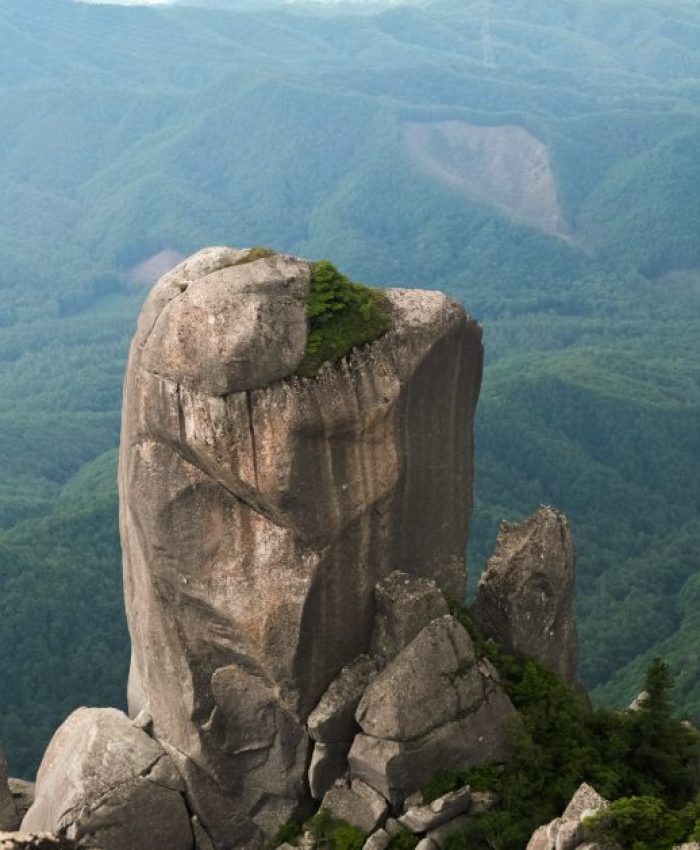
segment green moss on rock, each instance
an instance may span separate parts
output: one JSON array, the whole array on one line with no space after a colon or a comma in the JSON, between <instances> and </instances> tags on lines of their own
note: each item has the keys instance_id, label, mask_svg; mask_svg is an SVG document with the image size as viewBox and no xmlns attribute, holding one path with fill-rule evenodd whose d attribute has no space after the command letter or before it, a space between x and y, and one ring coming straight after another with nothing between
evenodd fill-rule
<instances>
[{"instance_id":1,"label":"green moss on rock","mask_svg":"<svg viewBox=\"0 0 700 850\"><path fill-rule=\"evenodd\" d=\"M276 252L269 248L262 246L257 246L250 248L246 255L234 263L234 266L237 266L253 262L257 260L272 256L276 253Z\"/></svg>"},{"instance_id":2,"label":"green moss on rock","mask_svg":"<svg viewBox=\"0 0 700 850\"><path fill-rule=\"evenodd\" d=\"M314 816L305 823L305 829L312 833L318 845L329 850L362 850L367 836L358 829L345 821L334 817L330 811L321 808Z\"/></svg>"},{"instance_id":3,"label":"green moss on rock","mask_svg":"<svg viewBox=\"0 0 700 850\"><path fill-rule=\"evenodd\" d=\"M385 304L385 297L382 292L351 281L343 275L326 259L313 264L307 310L309 322L309 334L306 354L297 370L297 374L303 377L313 377L325 362L336 362L356 347L375 341L389 330L390 323Z\"/></svg>"}]
</instances>

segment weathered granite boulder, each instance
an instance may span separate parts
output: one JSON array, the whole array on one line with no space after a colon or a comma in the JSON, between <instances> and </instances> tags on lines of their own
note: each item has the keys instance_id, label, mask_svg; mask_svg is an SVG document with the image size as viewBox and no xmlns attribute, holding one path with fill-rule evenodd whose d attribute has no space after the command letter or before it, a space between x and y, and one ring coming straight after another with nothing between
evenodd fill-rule
<instances>
[{"instance_id":1,"label":"weathered granite boulder","mask_svg":"<svg viewBox=\"0 0 700 850\"><path fill-rule=\"evenodd\" d=\"M193 836L189 816L182 793L184 786L170 759L159 744L133 725L123 713L114 709L92 709L82 708L71 714L54 735L38 771L35 802L23 820L22 829L27 832L50 831L78 841L86 847L104 850L132 850L137 847L147 847L151 850L193 850Z\"/></svg>"},{"instance_id":2,"label":"weathered granite boulder","mask_svg":"<svg viewBox=\"0 0 700 850\"><path fill-rule=\"evenodd\" d=\"M553 850L555 838L551 840L549 825L542 825L535 830L527 846L526 850Z\"/></svg>"},{"instance_id":3,"label":"weathered granite boulder","mask_svg":"<svg viewBox=\"0 0 700 850\"><path fill-rule=\"evenodd\" d=\"M321 808L331 812L333 816L350 824L365 833L370 833L384 821L389 810L388 804L384 797L361 780L355 778L349 786L341 783L337 784L326 793L321 804Z\"/></svg>"},{"instance_id":4,"label":"weathered granite boulder","mask_svg":"<svg viewBox=\"0 0 700 850\"><path fill-rule=\"evenodd\" d=\"M164 276L153 289L142 313L139 330L147 323L148 331L144 336L141 354L143 367L150 372L201 392L220 395L263 387L294 372L304 356L307 340L307 324L305 304L310 282L310 264L292 257L277 255L252 263L247 262L248 252L214 247L195 255Z\"/></svg>"},{"instance_id":5,"label":"weathered granite boulder","mask_svg":"<svg viewBox=\"0 0 700 850\"><path fill-rule=\"evenodd\" d=\"M311 795L314 800L321 800L326 792L339 780L347 774L347 757L351 743L323 743L319 742L315 744L308 772L309 787Z\"/></svg>"},{"instance_id":6,"label":"weathered granite boulder","mask_svg":"<svg viewBox=\"0 0 700 850\"><path fill-rule=\"evenodd\" d=\"M8 778L7 766L4 754L0 750L0 831L12 831L17 829L20 823L15 802L9 787Z\"/></svg>"},{"instance_id":7,"label":"weathered granite boulder","mask_svg":"<svg viewBox=\"0 0 700 850\"><path fill-rule=\"evenodd\" d=\"M391 741L404 741L415 740L454 719L477 708L484 699L484 685L477 663L472 641L463 626L453 616L447 615L429 623L377 678L370 683L359 704L356 717L363 732L367 735Z\"/></svg>"},{"instance_id":8,"label":"weathered granite boulder","mask_svg":"<svg viewBox=\"0 0 700 850\"><path fill-rule=\"evenodd\" d=\"M527 846L527 850L583 850L615 850L614 846L603 848L598 844L587 840L583 822L588 817L608 805L608 801L587 783L583 783L577 790L561 816L538 828L533 834Z\"/></svg>"},{"instance_id":9,"label":"weathered granite boulder","mask_svg":"<svg viewBox=\"0 0 700 850\"><path fill-rule=\"evenodd\" d=\"M569 683L574 683L577 660L577 639L573 608L575 561L572 537L566 517L554 509L543 506L530 518L520 523L502 522L495 551L480 579L472 612L475 622L485 634L504 646L539 660Z\"/></svg>"},{"instance_id":10,"label":"weathered granite boulder","mask_svg":"<svg viewBox=\"0 0 700 850\"><path fill-rule=\"evenodd\" d=\"M362 849L363 850L386 850L391 841L391 835L384 829L378 829L368 837Z\"/></svg>"},{"instance_id":11,"label":"weathered granite boulder","mask_svg":"<svg viewBox=\"0 0 700 850\"><path fill-rule=\"evenodd\" d=\"M511 751L507 730L510 724L517 719L517 713L501 689L487 689L484 700L472 715L452 721L417 739L405 742L385 740L362 734L357 735L348 757L351 775L360 777L378 790L396 806L409 793L424 784L445 769L452 769L489 762L501 763L507 761Z\"/></svg>"},{"instance_id":12,"label":"weathered granite boulder","mask_svg":"<svg viewBox=\"0 0 700 850\"><path fill-rule=\"evenodd\" d=\"M410 576L400 571L395 571L377 583L375 589L375 616L370 648L370 653L387 661L392 659L413 640L420 631L434 619L449 613L448 603L434 580L423 577Z\"/></svg>"},{"instance_id":13,"label":"weathered granite boulder","mask_svg":"<svg viewBox=\"0 0 700 850\"><path fill-rule=\"evenodd\" d=\"M486 660L477 660L469 635L456 619L449 615L434 620L371 682L359 704L356 717L363 731L356 736L348 757L350 775L360 777L396 805L440 772L488 762L505 762L510 754L511 727L517 720L517 713L500 685L497 673Z\"/></svg>"},{"instance_id":14,"label":"weathered granite boulder","mask_svg":"<svg viewBox=\"0 0 700 850\"><path fill-rule=\"evenodd\" d=\"M307 800L306 775L310 746L305 720L340 669L370 647L376 582L399 566L408 575L434 578L440 588L462 598L465 585L464 553L471 507L473 414L479 390L482 356L480 330L457 303L437 292L389 290L386 294L392 329L383 337L308 380L292 377L307 341L303 310L311 268L305 261L280 255L252 259L248 253L219 247L197 254L159 281L143 307L126 374L119 477L126 606L132 641L129 705L132 717L144 711L152 717L152 733L175 761L186 782L188 805L219 848L259 844Z\"/></svg>"},{"instance_id":15,"label":"weathered granite boulder","mask_svg":"<svg viewBox=\"0 0 700 850\"><path fill-rule=\"evenodd\" d=\"M578 820L608 806L608 801L591 786L584 782L577 790L562 815L562 820L567 821Z\"/></svg>"},{"instance_id":16,"label":"weathered granite boulder","mask_svg":"<svg viewBox=\"0 0 700 850\"><path fill-rule=\"evenodd\" d=\"M399 819L402 826L414 833L424 833L433 830L447 822L469 811L471 804L471 789L467 786L455 791L448 793L426 805L409 807Z\"/></svg>"},{"instance_id":17,"label":"weathered granite boulder","mask_svg":"<svg viewBox=\"0 0 700 850\"><path fill-rule=\"evenodd\" d=\"M328 687L307 720L308 732L314 740L326 743L351 742L358 729L358 725L355 718L357 707L371 680L377 674L379 667L377 660L367 655L360 655L341 670L339 674Z\"/></svg>"}]
</instances>

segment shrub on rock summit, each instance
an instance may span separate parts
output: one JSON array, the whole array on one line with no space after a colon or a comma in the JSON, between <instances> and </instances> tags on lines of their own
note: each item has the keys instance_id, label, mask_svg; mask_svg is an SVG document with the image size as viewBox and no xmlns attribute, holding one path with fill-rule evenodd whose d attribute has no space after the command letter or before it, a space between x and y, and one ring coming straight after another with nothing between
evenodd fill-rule
<instances>
[{"instance_id":1,"label":"shrub on rock summit","mask_svg":"<svg viewBox=\"0 0 700 850\"><path fill-rule=\"evenodd\" d=\"M327 260L321 260L313 265L307 311L310 326L306 354L297 370L297 374L303 377L313 377L325 361L336 362L356 347L373 341L386 333L390 325L383 303L384 297L381 292L351 281L343 275Z\"/></svg>"}]
</instances>

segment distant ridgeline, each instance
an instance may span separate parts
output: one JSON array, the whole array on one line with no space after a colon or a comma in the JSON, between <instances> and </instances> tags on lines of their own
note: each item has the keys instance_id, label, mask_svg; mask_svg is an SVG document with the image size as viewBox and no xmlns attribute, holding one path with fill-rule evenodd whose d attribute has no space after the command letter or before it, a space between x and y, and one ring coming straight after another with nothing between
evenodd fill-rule
<instances>
[{"instance_id":1,"label":"distant ridgeline","mask_svg":"<svg viewBox=\"0 0 700 850\"><path fill-rule=\"evenodd\" d=\"M129 7L29 0L0 7L0 102L3 126L0 147L0 546L0 675L0 735L13 773L31 776L56 725L77 705L123 705L129 651L123 612L115 482L122 381L130 337L146 291L167 268L206 243L269 244L293 254L329 258L351 280L440 289L462 300L485 327L487 362L477 423L476 498L470 545L473 581L487 560L501 518L529 516L540 504L557 504L575 527L579 559L576 607L581 639L580 676L597 701L627 705L656 654L668 659L677 675L676 700L681 714L700 718L700 518L700 239L699 7L695 3L559 2L436 2L425 8L393 6L383 11L312 10L293 3L263 13L180 7Z\"/></svg>"}]
</instances>

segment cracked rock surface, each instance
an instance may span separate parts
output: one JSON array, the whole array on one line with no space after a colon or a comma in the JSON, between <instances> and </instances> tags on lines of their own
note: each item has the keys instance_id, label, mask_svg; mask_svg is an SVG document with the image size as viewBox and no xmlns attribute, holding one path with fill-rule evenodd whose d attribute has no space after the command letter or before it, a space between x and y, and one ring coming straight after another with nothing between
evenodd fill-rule
<instances>
[{"instance_id":1,"label":"cracked rock surface","mask_svg":"<svg viewBox=\"0 0 700 850\"><path fill-rule=\"evenodd\" d=\"M502 522L495 550L480 579L472 612L475 622L484 633L506 647L538 660L570 684L574 683L577 663L577 635L573 609L575 570L575 558L571 532L566 516L551 507L542 506L531 517L520 523Z\"/></svg>"},{"instance_id":2,"label":"cracked rock surface","mask_svg":"<svg viewBox=\"0 0 700 850\"><path fill-rule=\"evenodd\" d=\"M193 850L193 840L189 814L182 793L184 785L172 762L158 743L132 724L124 713L114 709L81 708L69 716L55 734L43 758L37 777L35 801L23 821L22 830L31 834L51 830L61 836L78 841L83 847L104 850L132 850L138 846L155 850Z\"/></svg>"},{"instance_id":3,"label":"cracked rock surface","mask_svg":"<svg viewBox=\"0 0 700 850\"><path fill-rule=\"evenodd\" d=\"M392 330L309 380L293 377L308 338L303 304L310 280L310 263L283 254L249 260L246 251L217 247L195 254L159 281L144 306L130 354L125 384L119 479L126 607L132 642L129 714L149 713L153 732L184 776L188 804L218 848L257 846L309 799L305 775L311 746L305 724L308 714L342 668L371 647L375 583L398 567L408 575L434 579L439 589L463 599L466 576L464 558L472 496L474 414L482 368L481 332L458 303L437 292L393 289L386 292Z\"/></svg>"},{"instance_id":4,"label":"cracked rock surface","mask_svg":"<svg viewBox=\"0 0 700 850\"><path fill-rule=\"evenodd\" d=\"M484 700L484 681L478 669L472 642L464 628L454 617L448 615L430 622L367 688L357 709L357 720L364 734L392 741L408 741L425 735L449 721L474 711Z\"/></svg>"}]
</instances>

